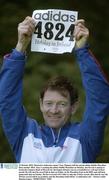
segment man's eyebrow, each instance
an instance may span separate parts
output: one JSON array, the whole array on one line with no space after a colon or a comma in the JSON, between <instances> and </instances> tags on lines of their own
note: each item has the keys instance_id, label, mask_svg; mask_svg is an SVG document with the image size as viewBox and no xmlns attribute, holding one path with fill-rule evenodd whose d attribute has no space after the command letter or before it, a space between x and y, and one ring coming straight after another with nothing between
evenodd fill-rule
<instances>
[{"instance_id":1,"label":"man's eyebrow","mask_svg":"<svg viewBox=\"0 0 109 180\"><path fill-rule=\"evenodd\" d=\"M67 100L61 100L56 102L60 103L67 103L69 101ZM49 100L44 100L44 102L51 102L55 100L51 100L47 99Z\"/></svg>"},{"instance_id":2,"label":"man's eyebrow","mask_svg":"<svg viewBox=\"0 0 109 180\"><path fill-rule=\"evenodd\" d=\"M53 102L53 100L45 100L42 102L48 103L49 102Z\"/></svg>"}]
</instances>

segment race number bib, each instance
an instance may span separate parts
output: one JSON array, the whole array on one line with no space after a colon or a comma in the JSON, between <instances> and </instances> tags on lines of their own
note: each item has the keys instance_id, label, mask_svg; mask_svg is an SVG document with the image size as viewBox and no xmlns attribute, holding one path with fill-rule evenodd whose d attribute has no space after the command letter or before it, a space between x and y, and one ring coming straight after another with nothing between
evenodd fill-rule
<instances>
[{"instance_id":1,"label":"race number bib","mask_svg":"<svg viewBox=\"0 0 109 180\"><path fill-rule=\"evenodd\" d=\"M42 52L51 53L55 53L59 54L68 52L72 52L73 49L75 45L75 40L72 35L74 31L74 26L76 19L77 21L78 12L74 11L61 10L57 9L49 9L47 10L35 10L33 13L32 17L36 22L35 31L32 36L31 47L31 51Z\"/></svg>"}]
</instances>

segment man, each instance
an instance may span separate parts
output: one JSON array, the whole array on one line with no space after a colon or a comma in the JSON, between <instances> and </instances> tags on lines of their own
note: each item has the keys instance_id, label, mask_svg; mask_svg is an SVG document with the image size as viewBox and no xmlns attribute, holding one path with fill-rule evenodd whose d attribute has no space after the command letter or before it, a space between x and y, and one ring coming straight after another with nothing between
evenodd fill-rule
<instances>
[{"instance_id":1,"label":"man","mask_svg":"<svg viewBox=\"0 0 109 180\"><path fill-rule=\"evenodd\" d=\"M104 135L104 131L106 122L106 118L109 113L109 84L95 59L90 52L89 48L86 44L89 36L89 31L84 24L84 20L78 20L75 25L74 36L76 38L75 53L79 64L86 95L86 106L82 123L71 123L70 120L71 114L75 112L76 105L78 100L78 95L72 84L65 77L55 77L48 82L40 94L40 108L42 112L45 123L45 125L41 126L34 120L28 117L22 105L22 80L24 72L25 62L25 51L31 39L31 36L35 29L35 22L31 17L27 17L24 21L19 24L18 29L18 42L15 48L11 54L5 56L0 75L0 110L3 122L3 127L16 158L16 162L35 163L90 163L95 162L97 156L101 149Z\"/></svg>"}]
</instances>

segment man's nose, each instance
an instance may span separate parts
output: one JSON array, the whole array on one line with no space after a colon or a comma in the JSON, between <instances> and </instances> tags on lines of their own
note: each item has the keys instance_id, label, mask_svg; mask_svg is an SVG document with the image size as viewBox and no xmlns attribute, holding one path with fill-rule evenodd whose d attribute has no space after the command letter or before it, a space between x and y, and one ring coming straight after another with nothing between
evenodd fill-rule
<instances>
[{"instance_id":1,"label":"man's nose","mask_svg":"<svg viewBox=\"0 0 109 180\"><path fill-rule=\"evenodd\" d=\"M57 105L53 105L51 108L51 113L55 113L54 114L59 112L59 109Z\"/></svg>"}]
</instances>

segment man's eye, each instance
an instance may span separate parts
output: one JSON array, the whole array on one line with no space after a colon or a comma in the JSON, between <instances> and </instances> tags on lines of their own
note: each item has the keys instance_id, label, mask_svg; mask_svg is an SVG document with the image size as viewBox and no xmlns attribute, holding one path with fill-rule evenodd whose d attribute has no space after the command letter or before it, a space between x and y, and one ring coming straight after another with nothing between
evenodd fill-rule
<instances>
[{"instance_id":1,"label":"man's eye","mask_svg":"<svg viewBox=\"0 0 109 180\"><path fill-rule=\"evenodd\" d=\"M64 107L65 105L66 107L66 103L60 103L60 105Z\"/></svg>"},{"instance_id":2,"label":"man's eye","mask_svg":"<svg viewBox=\"0 0 109 180\"><path fill-rule=\"evenodd\" d=\"M52 105L52 102L46 102L46 105Z\"/></svg>"}]
</instances>

